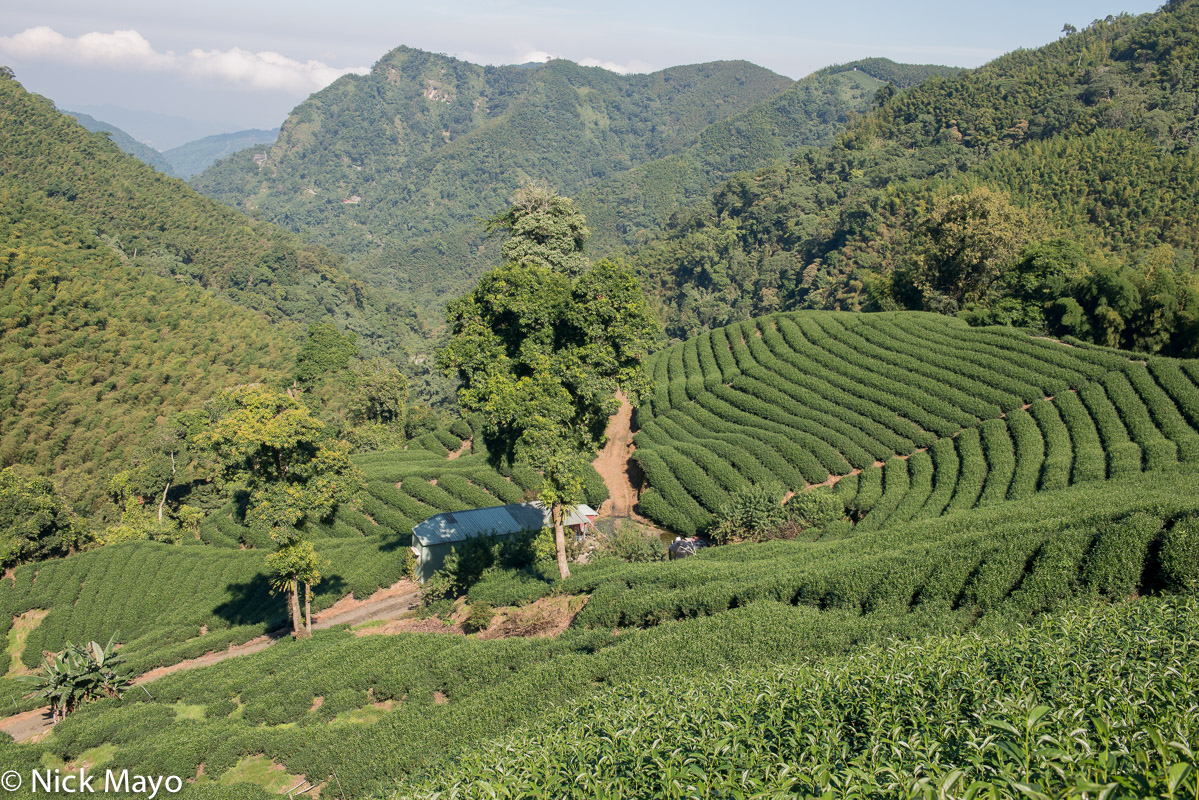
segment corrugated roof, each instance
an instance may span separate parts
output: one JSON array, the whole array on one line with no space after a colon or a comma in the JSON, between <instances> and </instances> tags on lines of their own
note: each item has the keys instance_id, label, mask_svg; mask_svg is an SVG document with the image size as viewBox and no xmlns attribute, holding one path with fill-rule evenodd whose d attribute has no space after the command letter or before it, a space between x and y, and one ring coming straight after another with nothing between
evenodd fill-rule
<instances>
[{"instance_id":1,"label":"corrugated roof","mask_svg":"<svg viewBox=\"0 0 1199 800\"><path fill-rule=\"evenodd\" d=\"M481 535L507 535L515 533L539 530L552 524L550 512L542 507L540 502L531 502L453 512L446 512L435 515L414 526L413 535L424 546L461 541ZM587 516L595 516L597 512L584 504L567 511L565 525L575 525L585 521Z\"/></svg>"}]
</instances>

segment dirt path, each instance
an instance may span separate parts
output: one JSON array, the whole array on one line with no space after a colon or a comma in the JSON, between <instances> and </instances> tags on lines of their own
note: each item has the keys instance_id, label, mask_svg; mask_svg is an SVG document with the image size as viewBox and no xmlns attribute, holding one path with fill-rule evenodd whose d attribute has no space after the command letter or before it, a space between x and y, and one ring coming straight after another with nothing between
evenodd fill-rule
<instances>
[{"instance_id":1,"label":"dirt path","mask_svg":"<svg viewBox=\"0 0 1199 800\"><path fill-rule=\"evenodd\" d=\"M365 600L356 600L351 595L343 598L329 608L314 615L313 629L327 629L340 624L356 625L370 621L395 619L414 608L419 601L419 586L411 580L404 579L391 586L379 590ZM151 670L136 677L132 683L139 687L171 673L212 665L233 658L261 652L289 633L284 629L257 637L239 645L230 645L226 650L210 652L198 657ZM7 733L16 741L28 740L48 731L53 724L49 708L41 708L0 719L0 732Z\"/></svg>"},{"instance_id":2,"label":"dirt path","mask_svg":"<svg viewBox=\"0 0 1199 800\"><path fill-rule=\"evenodd\" d=\"M606 432L606 443L594 463L594 467L603 479L609 491L609 499L604 502L599 510L600 517L633 515L638 496L638 492L633 483L636 466L631 460L635 447L633 443L632 416L633 408L624 393L619 393L620 408L610 420Z\"/></svg>"}]
</instances>

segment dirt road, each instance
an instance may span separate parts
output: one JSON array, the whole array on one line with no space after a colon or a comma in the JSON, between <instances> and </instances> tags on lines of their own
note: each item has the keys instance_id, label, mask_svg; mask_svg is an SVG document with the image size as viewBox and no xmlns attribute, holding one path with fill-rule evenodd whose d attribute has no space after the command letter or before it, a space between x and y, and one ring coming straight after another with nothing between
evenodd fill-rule
<instances>
[{"instance_id":1,"label":"dirt road","mask_svg":"<svg viewBox=\"0 0 1199 800\"><path fill-rule=\"evenodd\" d=\"M607 441L593 464L605 483L611 496L602 505L599 511L601 517L621 516L631 516L639 496L633 480L636 475L636 464L631 460L634 451L632 423L633 408L624 394L620 393L618 397L621 404L616 414L610 419L606 432Z\"/></svg>"}]
</instances>

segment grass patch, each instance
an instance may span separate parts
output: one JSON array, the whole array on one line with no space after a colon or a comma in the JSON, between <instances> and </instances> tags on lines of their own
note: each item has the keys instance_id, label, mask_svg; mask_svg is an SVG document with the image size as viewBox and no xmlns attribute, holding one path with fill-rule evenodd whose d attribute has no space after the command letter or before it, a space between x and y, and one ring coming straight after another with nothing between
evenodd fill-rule
<instances>
[{"instance_id":1,"label":"grass patch","mask_svg":"<svg viewBox=\"0 0 1199 800\"><path fill-rule=\"evenodd\" d=\"M14 617L13 625L9 632L6 650L9 657L9 669L4 677L11 678L32 674L35 670L25 666L22 660L27 640L31 631L36 628L49 613L49 609L32 609Z\"/></svg>"},{"instance_id":2,"label":"grass patch","mask_svg":"<svg viewBox=\"0 0 1199 800\"><path fill-rule=\"evenodd\" d=\"M275 763L263 755L246 756L219 778L218 784L222 786L230 786L240 783L251 783L259 786L269 793L281 793L293 787L300 782L301 777L287 774L285 767Z\"/></svg>"},{"instance_id":3,"label":"grass patch","mask_svg":"<svg viewBox=\"0 0 1199 800\"><path fill-rule=\"evenodd\" d=\"M381 718L395 707L393 699L379 703L374 703L338 714L331 722L331 724L343 724L372 725L377 723Z\"/></svg>"},{"instance_id":4,"label":"grass patch","mask_svg":"<svg viewBox=\"0 0 1199 800\"><path fill-rule=\"evenodd\" d=\"M190 720L201 720L205 718L206 714L206 706L199 704L187 704L179 702L172 705L175 710L175 721Z\"/></svg>"}]
</instances>

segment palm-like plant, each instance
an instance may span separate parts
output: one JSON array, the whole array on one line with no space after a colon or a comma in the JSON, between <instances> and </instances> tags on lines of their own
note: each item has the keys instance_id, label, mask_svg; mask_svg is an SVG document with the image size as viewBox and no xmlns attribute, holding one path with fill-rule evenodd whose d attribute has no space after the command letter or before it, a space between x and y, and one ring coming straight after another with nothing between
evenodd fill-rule
<instances>
[{"instance_id":1,"label":"palm-like plant","mask_svg":"<svg viewBox=\"0 0 1199 800\"><path fill-rule=\"evenodd\" d=\"M41 673L21 678L37 687L36 696L45 698L50 706L54 720L57 722L83 704L100 697L120 698L131 682L130 676L115 671L125 662L118 649L115 633L104 646L94 641L83 645L67 644L62 653L47 656Z\"/></svg>"}]
</instances>

